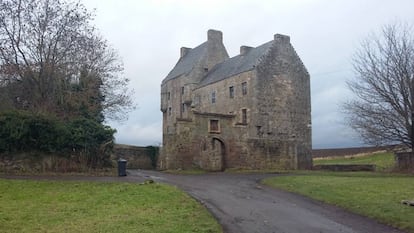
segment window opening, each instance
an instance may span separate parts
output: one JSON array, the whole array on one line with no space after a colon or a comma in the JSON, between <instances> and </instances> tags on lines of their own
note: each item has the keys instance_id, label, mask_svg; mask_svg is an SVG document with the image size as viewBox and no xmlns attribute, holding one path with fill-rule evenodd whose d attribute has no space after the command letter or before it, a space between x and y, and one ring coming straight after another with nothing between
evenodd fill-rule
<instances>
[{"instance_id":1,"label":"window opening","mask_svg":"<svg viewBox=\"0 0 414 233\"><path fill-rule=\"evenodd\" d=\"M245 95L247 94L247 82L243 82L242 85L242 94Z\"/></svg>"},{"instance_id":2,"label":"window opening","mask_svg":"<svg viewBox=\"0 0 414 233\"><path fill-rule=\"evenodd\" d=\"M214 90L211 94L211 102L214 103L216 102L216 93Z\"/></svg>"},{"instance_id":3,"label":"window opening","mask_svg":"<svg viewBox=\"0 0 414 233\"><path fill-rule=\"evenodd\" d=\"M242 122L243 124L247 124L247 109L242 109Z\"/></svg>"},{"instance_id":4,"label":"window opening","mask_svg":"<svg viewBox=\"0 0 414 233\"><path fill-rule=\"evenodd\" d=\"M229 89L229 96L230 98L234 98L234 86L230 86Z\"/></svg>"},{"instance_id":5,"label":"window opening","mask_svg":"<svg viewBox=\"0 0 414 233\"><path fill-rule=\"evenodd\" d=\"M210 132L219 132L219 121L217 120L210 120Z\"/></svg>"}]
</instances>

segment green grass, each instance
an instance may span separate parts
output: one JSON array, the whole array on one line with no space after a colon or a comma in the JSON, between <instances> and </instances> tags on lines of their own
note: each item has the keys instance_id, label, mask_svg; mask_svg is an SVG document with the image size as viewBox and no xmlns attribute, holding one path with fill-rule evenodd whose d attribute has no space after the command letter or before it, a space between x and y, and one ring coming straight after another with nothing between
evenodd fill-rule
<instances>
[{"instance_id":1,"label":"green grass","mask_svg":"<svg viewBox=\"0 0 414 233\"><path fill-rule=\"evenodd\" d=\"M393 169L395 165L395 161L394 156L392 153L372 153L374 154L369 154L361 156L343 157L334 157L323 159L314 159L313 162L314 165L337 164L372 164L376 165L376 170L379 171L386 171L391 170Z\"/></svg>"},{"instance_id":2,"label":"green grass","mask_svg":"<svg viewBox=\"0 0 414 233\"><path fill-rule=\"evenodd\" d=\"M380 173L346 173L324 172L302 172L301 175L283 176L267 179L262 182L271 186L280 188L289 191L299 193L324 202L336 205L357 213L374 218L384 223L406 230L410 232L414 232L414 208L401 204L401 200L414 200L414 177L407 175L388 174Z\"/></svg>"},{"instance_id":3,"label":"green grass","mask_svg":"<svg viewBox=\"0 0 414 233\"><path fill-rule=\"evenodd\" d=\"M132 183L77 182L33 181L11 180L0 179L0 232L144 232L222 232L221 227L203 206L176 188L162 184L154 184L140 185Z\"/></svg>"}]
</instances>

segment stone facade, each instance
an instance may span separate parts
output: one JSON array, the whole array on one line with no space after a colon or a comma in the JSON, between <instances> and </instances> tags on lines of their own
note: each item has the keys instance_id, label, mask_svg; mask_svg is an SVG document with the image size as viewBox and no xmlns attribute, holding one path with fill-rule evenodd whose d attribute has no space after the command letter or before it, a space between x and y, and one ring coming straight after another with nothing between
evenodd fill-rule
<instances>
[{"instance_id":1,"label":"stone facade","mask_svg":"<svg viewBox=\"0 0 414 233\"><path fill-rule=\"evenodd\" d=\"M222 32L209 29L206 42L193 49L181 48L181 56L176 65L163 81L161 85L161 110L163 114L163 144L158 162L158 169L182 169L199 168L211 171L219 171L230 168L271 169L308 169L312 168L311 147L311 121L310 76L291 44L288 36L276 34L273 40L257 47L241 46L239 55L229 58L222 41Z\"/></svg>"}]
</instances>

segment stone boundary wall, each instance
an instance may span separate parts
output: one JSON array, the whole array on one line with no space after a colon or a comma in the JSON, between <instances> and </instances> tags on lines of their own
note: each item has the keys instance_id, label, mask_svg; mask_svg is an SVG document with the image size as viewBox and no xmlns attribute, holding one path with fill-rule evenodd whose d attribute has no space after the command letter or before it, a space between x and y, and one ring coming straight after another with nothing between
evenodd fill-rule
<instances>
[{"instance_id":1,"label":"stone boundary wall","mask_svg":"<svg viewBox=\"0 0 414 233\"><path fill-rule=\"evenodd\" d=\"M396 152L395 155L396 162L397 166L400 171L409 170L410 170L414 171L414 158L411 156L412 152L410 151L408 152Z\"/></svg>"},{"instance_id":2,"label":"stone boundary wall","mask_svg":"<svg viewBox=\"0 0 414 233\"><path fill-rule=\"evenodd\" d=\"M325 149L313 149L312 152L312 157L315 158L334 157L339 156L337 157L344 156L353 155L365 153L371 153L384 150L389 151L393 150L396 146L390 146L370 147L365 147L345 148Z\"/></svg>"},{"instance_id":3,"label":"stone boundary wall","mask_svg":"<svg viewBox=\"0 0 414 233\"><path fill-rule=\"evenodd\" d=\"M313 170L320 170L337 171L341 171L345 172L346 171L350 172L357 171L375 171L376 166L371 164L334 164L330 165L315 165L313 168Z\"/></svg>"},{"instance_id":4,"label":"stone boundary wall","mask_svg":"<svg viewBox=\"0 0 414 233\"><path fill-rule=\"evenodd\" d=\"M127 160L127 168L130 169L154 169L156 168L152 165L154 164L151 158L154 152L150 147L143 147L127 145L117 144L114 147L113 153L111 157L111 159L115 160L116 161L121 158ZM152 147L155 148L157 147Z\"/></svg>"}]
</instances>

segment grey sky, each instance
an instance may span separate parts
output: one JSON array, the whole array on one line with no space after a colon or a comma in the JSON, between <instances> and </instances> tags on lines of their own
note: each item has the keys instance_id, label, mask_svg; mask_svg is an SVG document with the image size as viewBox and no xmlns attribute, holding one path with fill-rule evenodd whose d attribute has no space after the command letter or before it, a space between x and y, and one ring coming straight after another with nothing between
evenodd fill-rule
<instances>
[{"instance_id":1,"label":"grey sky","mask_svg":"<svg viewBox=\"0 0 414 233\"><path fill-rule=\"evenodd\" d=\"M84 0L84 4L90 9L96 8L96 19L94 23L113 48L118 51L123 60L125 68L124 75L131 80L131 85L136 91L134 98L138 105L138 109L129 115L129 120L121 124L109 122L111 126L117 129L116 139L118 143L141 145L159 145L162 139L162 116L160 110L160 83L178 61L180 47L195 47L206 40L208 28L222 31L224 43L230 56L238 55L240 45L258 46L273 39L273 35L277 33L289 35L292 43L311 75L313 144L314 148L357 146L361 144L355 133L345 125L339 108L340 102L353 97L346 87L345 81L353 77L351 58L360 42L373 32L380 30L381 26L399 20L414 24L414 1L410 0L280 0L271 1L241 0Z\"/></svg>"}]
</instances>

